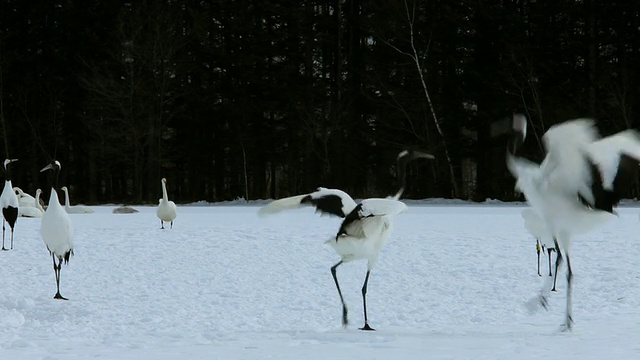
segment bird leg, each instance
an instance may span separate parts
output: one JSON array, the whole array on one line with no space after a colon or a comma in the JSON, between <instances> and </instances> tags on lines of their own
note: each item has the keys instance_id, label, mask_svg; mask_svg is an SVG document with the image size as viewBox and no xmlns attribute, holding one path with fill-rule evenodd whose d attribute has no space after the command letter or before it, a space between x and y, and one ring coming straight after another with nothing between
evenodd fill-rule
<instances>
[{"instance_id":1,"label":"bird leg","mask_svg":"<svg viewBox=\"0 0 640 360\"><path fill-rule=\"evenodd\" d=\"M347 308L343 298L336 274L336 268L344 262L340 261L332 267L331 268L331 272L338 291L342 305L342 324L345 328L348 324L347 314L348 314Z\"/></svg>"},{"instance_id":2,"label":"bird leg","mask_svg":"<svg viewBox=\"0 0 640 360\"><path fill-rule=\"evenodd\" d=\"M173 221L173 219L170 224L170 229L172 229Z\"/></svg>"},{"instance_id":3,"label":"bird leg","mask_svg":"<svg viewBox=\"0 0 640 360\"><path fill-rule=\"evenodd\" d=\"M553 282L553 286L551 290L551 291L556 292L556 287L558 270L560 265L561 265L563 257L562 253L559 248L559 247L556 241L556 255L555 270L555 274Z\"/></svg>"},{"instance_id":4,"label":"bird leg","mask_svg":"<svg viewBox=\"0 0 640 360\"><path fill-rule=\"evenodd\" d=\"M567 283L566 306L566 312L565 323L561 326L563 331L571 331L573 323L572 316L572 277L573 277L570 263L569 254L565 253L567 264Z\"/></svg>"},{"instance_id":5,"label":"bird leg","mask_svg":"<svg viewBox=\"0 0 640 360\"><path fill-rule=\"evenodd\" d=\"M537 260L537 265L538 275L541 276L540 269L540 243L538 239L536 242Z\"/></svg>"},{"instance_id":6,"label":"bird leg","mask_svg":"<svg viewBox=\"0 0 640 360\"><path fill-rule=\"evenodd\" d=\"M552 276L551 258L551 253L553 250L552 248L548 248L547 250L548 254L549 273L549 276Z\"/></svg>"},{"instance_id":7,"label":"bird leg","mask_svg":"<svg viewBox=\"0 0 640 360\"><path fill-rule=\"evenodd\" d=\"M161 220L161 229L164 229L163 220Z\"/></svg>"},{"instance_id":8,"label":"bird leg","mask_svg":"<svg viewBox=\"0 0 640 360\"><path fill-rule=\"evenodd\" d=\"M11 228L11 235L10 248L12 251L13 247L13 238L14 230L15 229Z\"/></svg>"},{"instance_id":9,"label":"bird leg","mask_svg":"<svg viewBox=\"0 0 640 360\"><path fill-rule=\"evenodd\" d=\"M67 300L69 300L66 298L61 296L59 289L60 274L62 262L62 258L59 258L59 261L57 266L56 267L55 255L52 254L54 272L56 280L56 287L57 291L55 295L54 294L54 299Z\"/></svg>"},{"instance_id":10,"label":"bird leg","mask_svg":"<svg viewBox=\"0 0 640 360\"><path fill-rule=\"evenodd\" d=\"M6 249L4 244L5 238L5 220L3 220L3 228L2 226L3 232L2 249L3 251L7 251L9 249Z\"/></svg>"},{"instance_id":11,"label":"bird leg","mask_svg":"<svg viewBox=\"0 0 640 360\"><path fill-rule=\"evenodd\" d=\"M360 330L374 331L375 329L371 328L368 323L367 315L366 298L367 289L368 281L370 273L369 269L366 274L365 280L362 289L363 303L365 324L364 325Z\"/></svg>"},{"instance_id":12,"label":"bird leg","mask_svg":"<svg viewBox=\"0 0 640 360\"><path fill-rule=\"evenodd\" d=\"M558 272L558 267L560 265L556 262L554 278L553 282L553 286L552 291L556 291L557 278ZM560 249L558 248L556 248L556 255L557 257L559 253L560 255ZM550 255L549 254L549 259L551 259ZM550 271L550 277L551 275L551 269ZM549 265L550 266L551 266L550 262Z\"/></svg>"},{"instance_id":13,"label":"bird leg","mask_svg":"<svg viewBox=\"0 0 640 360\"><path fill-rule=\"evenodd\" d=\"M548 309L548 298L550 294L550 291L555 291L555 276L553 281L554 283L552 289L551 286L552 278L547 276L545 282L544 280L544 285L540 292L538 299L541 306L546 310ZM556 277L557 275L557 271L563 259L561 252L559 250L558 242L554 239L556 246L557 253L556 262Z\"/></svg>"}]
</instances>

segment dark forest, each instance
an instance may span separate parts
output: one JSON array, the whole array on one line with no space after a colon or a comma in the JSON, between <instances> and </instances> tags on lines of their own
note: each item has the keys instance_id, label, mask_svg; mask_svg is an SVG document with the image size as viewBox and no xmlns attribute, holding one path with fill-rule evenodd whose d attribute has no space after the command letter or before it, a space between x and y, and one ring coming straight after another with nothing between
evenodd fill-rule
<instances>
[{"instance_id":1,"label":"dark forest","mask_svg":"<svg viewBox=\"0 0 640 360\"><path fill-rule=\"evenodd\" d=\"M97 1L0 0L0 111L2 146L7 158L20 159L12 167L13 184L32 194L47 181L39 171L53 156L62 163L60 183L69 187L75 201L91 204L112 202L155 203L160 195L160 179L166 176L171 195L178 202L277 198L311 191L319 186L340 188L357 197L386 196L395 188L395 156L406 147L432 152L436 160L414 163L408 168L407 198L519 199L505 165L506 134L513 111L525 113L531 130L523 151L526 156L538 162L545 155L540 138L551 125L576 117L595 117L602 135L637 126L640 105L640 2L625 0L421 0L197 1L183 0ZM627 196L637 197L637 184Z\"/></svg>"}]
</instances>

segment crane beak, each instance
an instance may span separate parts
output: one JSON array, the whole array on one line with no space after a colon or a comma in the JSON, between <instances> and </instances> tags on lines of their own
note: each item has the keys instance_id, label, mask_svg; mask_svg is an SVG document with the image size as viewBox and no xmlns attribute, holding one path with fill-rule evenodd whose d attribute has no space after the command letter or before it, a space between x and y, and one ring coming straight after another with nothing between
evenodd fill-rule
<instances>
[{"instance_id":1,"label":"crane beak","mask_svg":"<svg viewBox=\"0 0 640 360\"><path fill-rule=\"evenodd\" d=\"M54 169L60 170L61 169L61 165L59 161L55 160L43 168L40 172L43 172L47 170Z\"/></svg>"}]
</instances>

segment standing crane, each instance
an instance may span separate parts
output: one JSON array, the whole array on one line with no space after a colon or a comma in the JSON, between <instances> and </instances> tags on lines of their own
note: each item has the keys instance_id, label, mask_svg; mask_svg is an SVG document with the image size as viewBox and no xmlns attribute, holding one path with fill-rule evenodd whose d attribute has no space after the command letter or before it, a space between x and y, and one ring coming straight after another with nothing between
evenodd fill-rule
<instances>
[{"instance_id":1,"label":"standing crane","mask_svg":"<svg viewBox=\"0 0 640 360\"><path fill-rule=\"evenodd\" d=\"M56 282L56 292L54 299L68 300L61 295L59 287L60 279L60 274L62 263L67 263L73 254L73 228L71 220L64 208L60 203L56 189L58 181L58 177L61 167L60 161L55 160L42 169L41 172L52 170L51 183L51 191L48 206L41 220L41 236L48 250L52 257L54 271Z\"/></svg>"},{"instance_id":2,"label":"standing crane","mask_svg":"<svg viewBox=\"0 0 640 360\"><path fill-rule=\"evenodd\" d=\"M18 199L13 189L11 179L11 173L8 165L19 160L17 159L5 159L3 168L5 172L5 183L3 191L0 197L0 203L2 208L3 220L3 232L2 251L10 250L5 247L5 222L8 222L11 229L10 249L13 249L13 241L14 229L18 216L19 204Z\"/></svg>"}]
</instances>

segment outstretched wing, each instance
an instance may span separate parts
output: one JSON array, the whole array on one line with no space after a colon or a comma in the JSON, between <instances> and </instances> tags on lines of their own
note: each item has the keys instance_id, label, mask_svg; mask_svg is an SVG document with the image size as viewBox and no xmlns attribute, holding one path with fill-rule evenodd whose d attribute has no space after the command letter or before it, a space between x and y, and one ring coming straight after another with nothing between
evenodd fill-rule
<instances>
[{"instance_id":1,"label":"outstretched wing","mask_svg":"<svg viewBox=\"0 0 640 360\"><path fill-rule=\"evenodd\" d=\"M301 206L301 200L308 195L304 194L275 200L268 204L262 207L258 211L258 215L263 216L280 212L288 209L292 209L297 208Z\"/></svg>"},{"instance_id":2,"label":"outstretched wing","mask_svg":"<svg viewBox=\"0 0 640 360\"><path fill-rule=\"evenodd\" d=\"M545 179L551 187L566 194L578 194L591 203L593 202L593 195L590 188L592 172L588 160L584 155L587 148L600 138L593 120L589 119L575 119L551 127L543 137L548 153L541 167Z\"/></svg>"},{"instance_id":3,"label":"outstretched wing","mask_svg":"<svg viewBox=\"0 0 640 360\"><path fill-rule=\"evenodd\" d=\"M626 130L599 140L589 145L588 152L590 158L600 171L602 178L602 184L605 189L612 189L615 181L618 176L624 176L627 171L632 169L630 165L634 164L634 158L636 165L640 159L640 134L634 130Z\"/></svg>"},{"instance_id":4,"label":"outstretched wing","mask_svg":"<svg viewBox=\"0 0 640 360\"><path fill-rule=\"evenodd\" d=\"M587 154L592 173L591 186L594 199L590 204L596 208L611 212L613 207L618 204L621 196L631 185L637 177L640 158L640 134L634 130L626 130L594 142L587 149Z\"/></svg>"},{"instance_id":5,"label":"outstretched wing","mask_svg":"<svg viewBox=\"0 0 640 360\"><path fill-rule=\"evenodd\" d=\"M394 216L406 210L407 208L406 204L400 201L394 199L370 198L371 199L366 199L361 202L362 206L360 211L361 217L374 216Z\"/></svg>"},{"instance_id":6,"label":"outstretched wing","mask_svg":"<svg viewBox=\"0 0 640 360\"><path fill-rule=\"evenodd\" d=\"M329 189L320 187L314 192L307 194L290 197L276 200L261 208L258 213L260 215L265 215L279 212L284 210L296 208L305 205L314 206L317 212L324 214L334 215L344 218L356 208L356 203L348 194L343 191L336 189Z\"/></svg>"}]
</instances>

